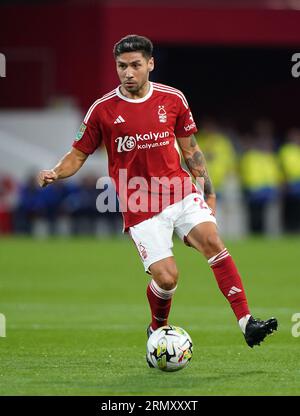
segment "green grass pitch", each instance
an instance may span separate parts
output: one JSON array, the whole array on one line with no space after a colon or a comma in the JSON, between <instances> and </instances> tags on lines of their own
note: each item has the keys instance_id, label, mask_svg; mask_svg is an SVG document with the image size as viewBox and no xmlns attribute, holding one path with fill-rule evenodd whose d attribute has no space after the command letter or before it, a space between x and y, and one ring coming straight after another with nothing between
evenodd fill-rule
<instances>
[{"instance_id":1,"label":"green grass pitch","mask_svg":"<svg viewBox=\"0 0 300 416\"><path fill-rule=\"evenodd\" d=\"M178 373L166 373L147 367L145 362L146 328L149 322L150 314L145 292L149 278L144 272L134 245L127 237L121 240L81 239L52 239L43 241L26 239L0 239L0 312L6 316L6 337L0 337L0 395L159 395L164 396L187 395L300 395L300 337L292 337L292 314L300 312L299 291L299 269L300 241L296 237L280 239L252 239L226 243L241 273L252 313L263 320L275 315L279 321L279 331L266 339L262 346L251 349L246 345L231 309L223 297L205 260L195 251L176 240L174 250L180 274L180 279L170 316L170 322L186 329L194 341L194 355L188 367Z\"/></svg>"}]
</instances>

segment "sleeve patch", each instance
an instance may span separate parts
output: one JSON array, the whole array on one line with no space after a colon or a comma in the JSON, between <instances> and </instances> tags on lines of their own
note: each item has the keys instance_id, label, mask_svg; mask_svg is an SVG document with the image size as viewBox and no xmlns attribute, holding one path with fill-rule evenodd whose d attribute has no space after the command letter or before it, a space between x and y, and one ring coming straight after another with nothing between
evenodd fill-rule
<instances>
[{"instance_id":1,"label":"sleeve patch","mask_svg":"<svg viewBox=\"0 0 300 416\"><path fill-rule=\"evenodd\" d=\"M85 131L87 126L83 123L80 126L80 127L76 135L75 140L76 141L77 141L81 140Z\"/></svg>"}]
</instances>

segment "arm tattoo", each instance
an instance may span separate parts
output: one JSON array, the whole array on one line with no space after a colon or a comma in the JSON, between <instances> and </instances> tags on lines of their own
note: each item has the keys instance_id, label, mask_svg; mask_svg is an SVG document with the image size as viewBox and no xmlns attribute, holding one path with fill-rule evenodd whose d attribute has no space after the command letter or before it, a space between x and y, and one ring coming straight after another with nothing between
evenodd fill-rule
<instances>
[{"instance_id":1,"label":"arm tattoo","mask_svg":"<svg viewBox=\"0 0 300 416\"><path fill-rule=\"evenodd\" d=\"M205 159L203 153L200 151L196 151L193 155L185 160L188 167L191 172L196 178L199 177L203 177L204 179L204 191L205 195L209 195L214 193L213 186L207 171L205 163ZM191 145L192 147L196 146L196 142L192 144L193 139L195 142L195 139L191 138Z\"/></svg>"},{"instance_id":2,"label":"arm tattoo","mask_svg":"<svg viewBox=\"0 0 300 416\"><path fill-rule=\"evenodd\" d=\"M197 142L193 134L190 139L190 146L194 148L195 147L197 146Z\"/></svg>"}]
</instances>

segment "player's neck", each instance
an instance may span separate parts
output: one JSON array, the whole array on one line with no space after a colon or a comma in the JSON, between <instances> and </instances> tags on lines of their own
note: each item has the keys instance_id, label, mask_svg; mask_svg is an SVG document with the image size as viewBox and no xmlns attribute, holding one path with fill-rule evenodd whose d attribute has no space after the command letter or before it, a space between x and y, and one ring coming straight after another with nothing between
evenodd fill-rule
<instances>
[{"instance_id":1,"label":"player's neck","mask_svg":"<svg viewBox=\"0 0 300 416\"><path fill-rule=\"evenodd\" d=\"M148 81L137 91L132 93L126 90L121 86L120 89L121 94L127 98L132 99L140 99L146 96L150 90L150 81Z\"/></svg>"}]
</instances>

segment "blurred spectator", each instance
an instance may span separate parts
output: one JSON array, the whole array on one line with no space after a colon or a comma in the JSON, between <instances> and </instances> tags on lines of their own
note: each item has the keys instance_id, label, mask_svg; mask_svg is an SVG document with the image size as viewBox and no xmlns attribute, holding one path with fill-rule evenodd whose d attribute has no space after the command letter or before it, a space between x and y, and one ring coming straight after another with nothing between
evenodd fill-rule
<instances>
[{"instance_id":1,"label":"blurred spectator","mask_svg":"<svg viewBox=\"0 0 300 416\"><path fill-rule=\"evenodd\" d=\"M119 234L122 229L122 219L118 209L118 204L116 202L117 212L112 212L99 213L96 207L96 202L101 190L96 188L97 177L91 174L84 176L78 184L71 181L59 181L50 186L43 188L37 186L35 175L30 175L25 183L19 187L16 207L14 210L14 228L6 219L6 226L9 232L13 231L19 234L30 234L38 236L45 236L49 234L69 234L82 235L84 234L95 235ZM115 189L108 191L113 194L111 198L116 197ZM5 224L3 218L1 221L1 228ZM0 205L0 220L1 218L1 203ZM0 199L2 194L0 185Z\"/></svg>"},{"instance_id":2,"label":"blurred spectator","mask_svg":"<svg viewBox=\"0 0 300 416\"><path fill-rule=\"evenodd\" d=\"M10 234L13 230L13 219L12 212L13 212L16 199L17 191L17 187L13 179L6 175L1 175L0 178L0 234Z\"/></svg>"},{"instance_id":3,"label":"blurred spectator","mask_svg":"<svg viewBox=\"0 0 300 416\"><path fill-rule=\"evenodd\" d=\"M34 230L34 226L38 220L44 220L47 224L48 229L47 232L53 234L55 233L56 221L58 217L62 212L62 203L72 189L69 183L67 186L64 182L58 182L53 185L42 189L37 186L35 175L31 174L28 178L25 184L21 185L19 192L19 199L15 211L15 231L18 233L32 234Z\"/></svg>"},{"instance_id":4,"label":"blurred spectator","mask_svg":"<svg viewBox=\"0 0 300 416\"><path fill-rule=\"evenodd\" d=\"M205 118L199 124L199 131L195 136L200 148L204 153L206 160L209 174L212 180L218 199L222 193L222 188L228 176L236 171L236 155L235 150L229 138L224 133L220 131L215 121L211 118Z\"/></svg>"},{"instance_id":5,"label":"blurred spectator","mask_svg":"<svg viewBox=\"0 0 300 416\"><path fill-rule=\"evenodd\" d=\"M96 202L101 190L96 188L97 176L90 174L82 178L77 187L76 191L71 193L64 201L63 205L66 212L68 212L72 219L71 224L71 232L76 235L83 234L103 235L120 233L122 220L119 212L106 212L102 213L97 211ZM116 199L116 193L114 189L112 189L113 195Z\"/></svg>"},{"instance_id":6,"label":"blurred spectator","mask_svg":"<svg viewBox=\"0 0 300 416\"><path fill-rule=\"evenodd\" d=\"M300 129L294 128L288 131L286 141L282 146L279 152L280 161L286 183L283 200L283 222L285 231L290 232L300 232Z\"/></svg>"},{"instance_id":7,"label":"blurred spectator","mask_svg":"<svg viewBox=\"0 0 300 416\"><path fill-rule=\"evenodd\" d=\"M119 209L119 203L115 188L112 182L105 185L103 191L107 196L107 200L115 201L115 213L112 209L112 212L109 211L103 212L98 221L98 234L102 234L119 235L122 233L123 225L123 218L121 213ZM99 194L101 193L101 190L98 190Z\"/></svg>"},{"instance_id":8,"label":"blurred spectator","mask_svg":"<svg viewBox=\"0 0 300 416\"><path fill-rule=\"evenodd\" d=\"M241 194L239 182L237 176L237 156L233 141L236 137L234 126L228 119L226 131L220 128L216 121L210 117L205 117L198 123L199 127L199 131L196 135L196 139L205 156L209 174L211 178L217 197L217 204L216 217L222 234L232 238L238 237L244 234L243 217L241 210Z\"/></svg>"},{"instance_id":9,"label":"blurred spectator","mask_svg":"<svg viewBox=\"0 0 300 416\"><path fill-rule=\"evenodd\" d=\"M39 190L36 183L35 174L28 177L25 183L21 185L19 189L18 202L15 210L14 217L14 228L16 233L27 234L32 234L32 221L35 215L38 210L40 189Z\"/></svg>"},{"instance_id":10,"label":"blurred spectator","mask_svg":"<svg viewBox=\"0 0 300 416\"><path fill-rule=\"evenodd\" d=\"M96 199L98 195L98 192L96 188L96 184L97 178L93 175L90 174L82 178L75 192L69 195L67 199L64 202L64 206L66 210L72 217L72 234L94 234L96 229L96 223L98 215L96 207Z\"/></svg>"},{"instance_id":11,"label":"blurred spectator","mask_svg":"<svg viewBox=\"0 0 300 416\"><path fill-rule=\"evenodd\" d=\"M242 141L244 151L240 160L240 174L242 186L245 194L245 201L248 213L249 229L252 233L262 233L266 232L266 225L269 205L278 203L280 193L280 186L282 177L277 157L274 151L274 141L271 132L271 130L267 124L262 124L255 126L260 128L256 129L257 136L245 135Z\"/></svg>"}]
</instances>

